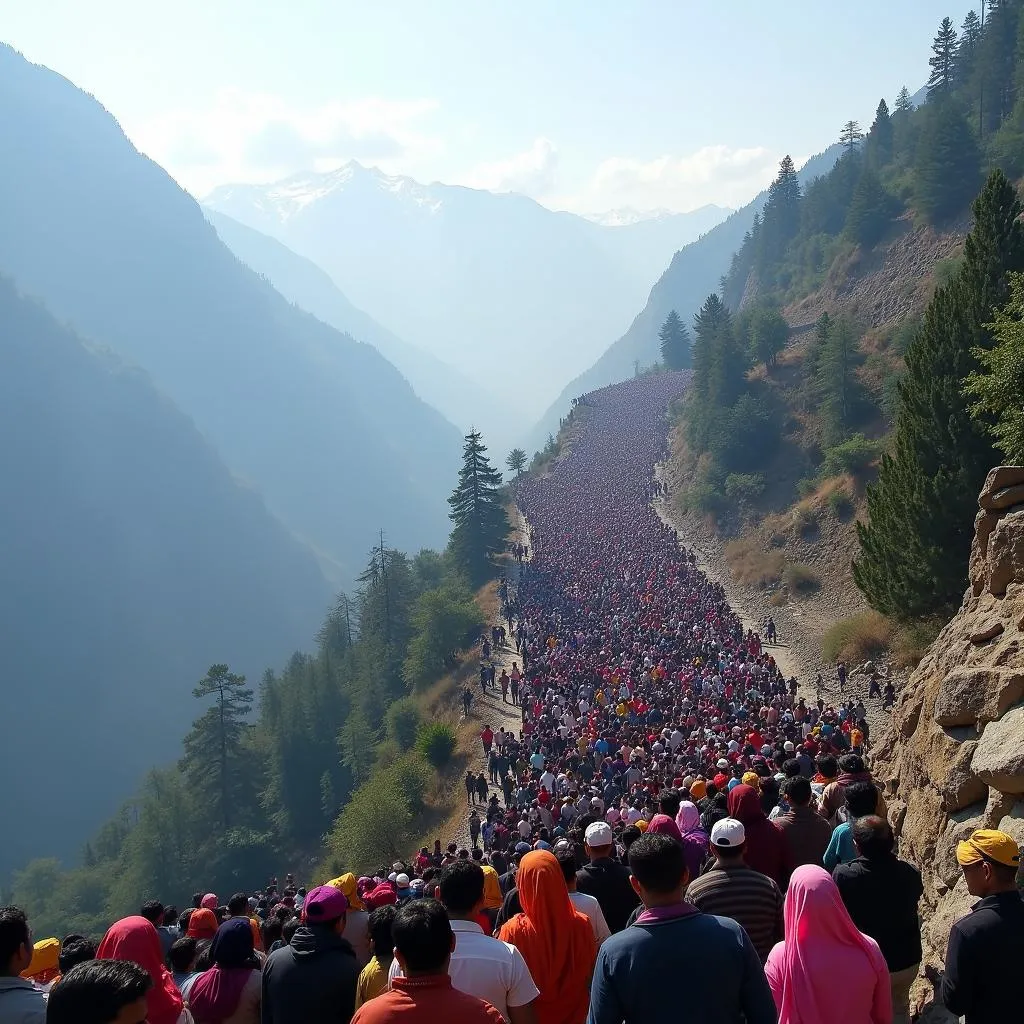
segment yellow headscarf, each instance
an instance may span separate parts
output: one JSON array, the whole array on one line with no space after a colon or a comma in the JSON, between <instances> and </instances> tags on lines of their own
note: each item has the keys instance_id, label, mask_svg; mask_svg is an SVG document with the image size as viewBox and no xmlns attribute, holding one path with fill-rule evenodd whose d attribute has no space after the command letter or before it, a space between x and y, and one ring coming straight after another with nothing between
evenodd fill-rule
<instances>
[{"instance_id":1,"label":"yellow headscarf","mask_svg":"<svg viewBox=\"0 0 1024 1024\"><path fill-rule=\"evenodd\" d=\"M32 959L28 968L22 973L21 977L33 980L39 984L45 984L53 980L59 973L59 956L61 949L61 944L59 939L52 937L37 941L34 945Z\"/></svg>"},{"instance_id":2,"label":"yellow headscarf","mask_svg":"<svg viewBox=\"0 0 1024 1024\"><path fill-rule=\"evenodd\" d=\"M484 897L486 909L496 909L502 906L503 900L498 875L495 868L490 865L481 865L484 875Z\"/></svg>"},{"instance_id":3,"label":"yellow headscarf","mask_svg":"<svg viewBox=\"0 0 1024 1024\"><path fill-rule=\"evenodd\" d=\"M366 907L359 896L356 877L353 873L349 872L327 882L326 884L340 890L347 898L350 910L365 911Z\"/></svg>"},{"instance_id":4,"label":"yellow headscarf","mask_svg":"<svg viewBox=\"0 0 1024 1024\"><path fill-rule=\"evenodd\" d=\"M749 771L744 773L741 780L743 784L759 790L760 782L760 776L755 772Z\"/></svg>"}]
</instances>

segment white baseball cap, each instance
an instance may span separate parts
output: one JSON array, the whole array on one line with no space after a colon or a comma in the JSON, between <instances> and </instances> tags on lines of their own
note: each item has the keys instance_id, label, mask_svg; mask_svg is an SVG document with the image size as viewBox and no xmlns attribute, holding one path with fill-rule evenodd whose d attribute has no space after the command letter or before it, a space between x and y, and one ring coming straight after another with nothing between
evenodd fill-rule
<instances>
[{"instance_id":1,"label":"white baseball cap","mask_svg":"<svg viewBox=\"0 0 1024 1024\"><path fill-rule=\"evenodd\" d=\"M710 840L713 845L723 848L733 848L743 845L745 841L745 827L739 820L732 818L726 818L717 822L712 828Z\"/></svg>"},{"instance_id":2,"label":"white baseball cap","mask_svg":"<svg viewBox=\"0 0 1024 1024\"><path fill-rule=\"evenodd\" d=\"M609 823L602 821L590 823L585 832L585 844L592 847L600 847L611 845L613 841L613 833Z\"/></svg>"},{"instance_id":3,"label":"white baseball cap","mask_svg":"<svg viewBox=\"0 0 1024 1024\"><path fill-rule=\"evenodd\" d=\"M396 880L398 887L402 888L409 887L410 881L409 875L403 872L397 875Z\"/></svg>"},{"instance_id":4,"label":"white baseball cap","mask_svg":"<svg viewBox=\"0 0 1024 1024\"><path fill-rule=\"evenodd\" d=\"M792 752L796 749L792 741L786 741L784 744L784 751L788 752Z\"/></svg>"},{"instance_id":5,"label":"white baseball cap","mask_svg":"<svg viewBox=\"0 0 1024 1024\"><path fill-rule=\"evenodd\" d=\"M724 758L720 758L717 763L717 767L720 769L729 769L729 761Z\"/></svg>"}]
</instances>

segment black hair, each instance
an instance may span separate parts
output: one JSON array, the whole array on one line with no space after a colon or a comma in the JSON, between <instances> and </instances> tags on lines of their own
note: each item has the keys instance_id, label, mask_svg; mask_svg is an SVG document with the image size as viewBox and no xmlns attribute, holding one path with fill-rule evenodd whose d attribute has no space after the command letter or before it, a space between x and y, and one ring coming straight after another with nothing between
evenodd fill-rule
<instances>
[{"instance_id":1,"label":"black hair","mask_svg":"<svg viewBox=\"0 0 1024 1024\"><path fill-rule=\"evenodd\" d=\"M662 790L658 795L658 804L660 812L674 819L678 813L681 802L681 795L678 790L671 788Z\"/></svg>"},{"instance_id":2,"label":"black hair","mask_svg":"<svg viewBox=\"0 0 1024 1024\"><path fill-rule=\"evenodd\" d=\"M802 776L797 776L787 780L785 790L788 800L795 805L803 807L810 801L812 794L812 788L809 780Z\"/></svg>"},{"instance_id":3,"label":"black hair","mask_svg":"<svg viewBox=\"0 0 1024 1024\"><path fill-rule=\"evenodd\" d=\"M469 913L483 899L485 881L483 869L475 862L465 860L446 865L441 871L438 881L441 902L452 914L461 915Z\"/></svg>"},{"instance_id":4,"label":"black hair","mask_svg":"<svg viewBox=\"0 0 1024 1024\"><path fill-rule=\"evenodd\" d=\"M790 757L784 761L782 767L783 774L789 779L798 777L801 773L801 766L799 761L795 758Z\"/></svg>"},{"instance_id":5,"label":"black hair","mask_svg":"<svg viewBox=\"0 0 1024 1024\"><path fill-rule=\"evenodd\" d=\"M249 908L248 898L244 892L237 892L229 900L227 906L228 913L233 917L240 916L248 916Z\"/></svg>"},{"instance_id":6,"label":"black hair","mask_svg":"<svg viewBox=\"0 0 1024 1024\"><path fill-rule=\"evenodd\" d=\"M849 753L841 756L838 761L838 766L844 773L853 774L863 773L866 769L862 758L858 754Z\"/></svg>"},{"instance_id":7,"label":"black hair","mask_svg":"<svg viewBox=\"0 0 1024 1024\"><path fill-rule=\"evenodd\" d=\"M13 906L0 907L0 967L5 969L11 960L21 947L30 945L30 933L26 915L21 909Z\"/></svg>"},{"instance_id":8,"label":"black hair","mask_svg":"<svg viewBox=\"0 0 1024 1024\"><path fill-rule=\"evenodd\" d=\"M285 943L290 945L291 941L301 922L298 917L294 917L283 924L282 929L282 938ZM335 923L339 919L334 919Z\"/></svg>"},{"instance_id":9,"label":"black hair","mask_svg":"<svg viewBox=\"0 0 1024 1024\"><path fill-rule=\"evenodd\" d=\"M179 914L177 907L173 905L165 906L163 921L161 923L165 926L174 926L177 922Z\"/></svg>"},{"instance_id":10,"label":"black hair","mask_svg":"<svg viewBox=\"0 0 1024 1024\"><path fill-rule=\"evenodd\" d=\"M161 925L163 921L164 909L164 905L158 900L150 900L142 904L140 911L140 916L151 922L155 927Z\"/></svg>"},{"instance_id":11,"label":"black hair","mask_svg":"<svg viewBox=\"0 0 1024 1024\"><path fill-rule=\"evenodd\" d=\"M62 940L58 961L60 971L62 975L67 973L78 964L87 962L96 958L97 947L94 941L79 935L69 935Z\"/></svg>"},{"instance_id":12,"label":"black hair","mask_svg":"<svg viewBox=\"0 0 1024 1024\"><path fill-rule=\"evenodd\" d=\"M662 894L673 892L687 881L687 869L682 845L671 837L657 834L645 833L630 846L628 857L630 870L644 888L652 892Z\"/></svg>"},{"instance_id":13,"label":"black hair","mask_svg":"<svg viewBox=\"0 0 1024 1024\"><path fill-rule=\"evenodd\" d=\"M213 966L211 956L212 939L202 939L197 944L197 956L195 962L194 970L198 972L204 972L208 970Z\"/></svg>"},{"instance_id":14,"label":"black hair","mask_svg":"<svg viewBox=\"0 0 1024 1024\"><path fill-rule=\"evenodd\" d=\"M203 898L204 893L198 892L192 895L192 909L199 909Z\"/></svg>"},{"instance_id":15,"label":"black hair","mask_svg":"<svg viewBox=\"0 0 1024 1024\"><path fill-rule=\"evenodd\" d=\"M374 910L370 913L367 924L369 936L373 942L375 956L380 964L389 963L393 958L393 949L392 926L398 909L393 905L385 905Z\"/></svg>"},{"instance_id":16,"label":"black hair","mask_svg":"<svg viewBox=\"0 0 1024 1024\"><path fill-rule=\"evenodd\" d=\"M844 788L846 807L849 813L849 817L854 819L875 813L878 801L878 792L873 783L866 781L859 781L849 785Z\"/></svg>"},{"instance_id":17,"label":"black hair","mask_svg":"<svg viewBox=\"0 0 1024 1024\"><path fill-rule=\"evenodd\" d=\"M830 754L826 754L816 758L816 767L819 773L826 779L834 779L838 774L838 763L836 757Z\"/></svg>"},{"instance_id":18,"label":"black hair","mask_svg":"<svg viewBox=\"0 0 1024 1024\"><path fill-rule=\"evenodd\" d=\"M621 837L621 842L627 854L633 843L644 834L635 824L627 826L622 832Z\"/></svg>"},{"instance_id":19,"label":"black hair","mask_svg":"<svg viewBox=\"0 0 1024 1024\"><path fill-rule=\"evenodd\" d=\"M282 937L283 922L277 916L271 916L261 924L261 932L264 948L269 952L272 945Z\"/></svg>"},{"instance_id":20,"label":"black hair","mask_svg":"<svg viewBox=\"0 0 1024 1024\"><path fill-rule=\"evenodd\" d=\"M555 854L556 858L562 870L563 876L567 884L571 884L575 882L577 869L575 853L571 847L559 849Z\"/></svg>"},{"instance_id":21,"label":"black hair","mask_svg":"<svg viewBox=\"0 0 1024 1024\"><path fill-rule=\"evenodd\" d=\"M174 941L169 950L168 959L174 972L183 973L191 968L196 958L197 952L197 940L191 937L184 936Z\"/></svg>"},{"instance_id":22,"label":"black hair","mask_svg":"<svg viewBox=\"0 0 1024 1024\"><path fill-rule=\"evenodd\" d=\"M880 857L892 852L894 845L894 838L887 821L883 818L874 814L870 814L855 819L851 826L851 830L854 841L861 855L869 859Z\"/></svg>"},{"instance_id":23,"label":"black hair","mask_svg":"<svg viewBox=\"0 0 1024 1024\"><path fill-rule=\"evenodd\" d=\"M394 945L405 961L406 973L413 972L421 973L440 972L444 967L450 955L453 935L448 915L442 904L434 900L408 900L397 912L392 925L392 934Z\"/></svg>"},{"instance_id":24,"label":"black hair","mask_svg":"<svg viewBox=\"0 0 1024 1024\"><path fill-rule=\"evenodd\" d=\"M153 983L148 973L134 962L123 960L94 960L75 966L54 985L48 997L46 1016L47 1024L107 1024L116 1019L125 1007L142 999L146 996Z\"/></svg>"},{"instance_id":25,"label":"black hair","mask_svg":"<svg viewBox=\"0 0 1024 1024\"><path fill-rule=\"evenodd\" d=\"M182 912L178 920L177 925L180 932L183 936L187 932L192 914L196 908L188 908Z\"/></svg>"}]
</instances>

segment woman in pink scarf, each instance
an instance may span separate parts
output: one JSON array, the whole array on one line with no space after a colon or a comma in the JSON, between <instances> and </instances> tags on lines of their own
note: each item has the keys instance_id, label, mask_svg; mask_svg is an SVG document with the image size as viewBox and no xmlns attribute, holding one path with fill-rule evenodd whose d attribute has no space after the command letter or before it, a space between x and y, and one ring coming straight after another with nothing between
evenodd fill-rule
<instances>
[{"instance_id":1,"label":"woman in pink scarf","mask_svg":"<svg viewBox=\"0 0 1024 1024\"><path fill-rule=\"evenodd\" d=\"M696 805L689 801L682 801L675 819L684 850L684 856L690 880L696 879L700 874L701 869L708 856L709 838L707 833L700 825L700 812Z\"/></svg>"},{"instance_id":2,"label":"woman in pink scarf","mask_svg":"<svg viewBox=\"0 0 1024 1024\"><path fill-rule=\"evenodd\" d=\"M779 1013L779 1024L891 1024L893 1018L889 977L886 963L876 942L855 928L831 876L820 866L806 865L794 870L785 899L784 919L786 940L774 945L764 969Z\"/></svg>"}]
</instances>

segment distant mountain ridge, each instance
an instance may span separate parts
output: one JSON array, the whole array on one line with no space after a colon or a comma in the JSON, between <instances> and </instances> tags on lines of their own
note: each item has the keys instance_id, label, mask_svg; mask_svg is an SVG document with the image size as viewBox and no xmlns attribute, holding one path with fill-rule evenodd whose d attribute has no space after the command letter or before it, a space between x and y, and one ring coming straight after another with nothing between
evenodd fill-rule
<instances>
[{"instance_id":1,"label":"distant mountain ridge","mask_svg":"<svg viewBox=\"0 0 1024 1024\"><path fill-rule=\"evenodd\" d=\"M572 380L525 437L525 446L532 452L542 447L549 433L557 432L560 418L567 414L572 398L631 376L636 365L645 367L660 359L658 331L670 311L675 308L689 328L693 316L708 295L719 289L721 279L728 270L733 253L739 248L757 213L763 208L767 195L765 191L698 239L676 253L651 290L645 306L622 337L607 349L589 369ZM806 162L798 173L804 184L832 169L842 152L842 147L836 144Z\"/></svg>"},{"instance_id":2,"label":"distant mountain ridge","mask_svg":"<svg viewBox=\"0 0 1024 1024\"><path fill-rule=\"evenodd\" d=\"M436 183L427 185L351 162L327 174L300 174L270 185L224 185L205 198L206 206L271 236L324 269L350 300L400 337L412 338L425 350L487 387L498 374L515 396L515 420L537 415L567 378L589 364L628 323L653 278L673 252L717 223L723 211L712 208L609 228L568 213L551 211L521 194L499 194Z\"/></svg>"},{"instance_id":3,"label":"distant mountain ridge","mask_svg":"<svg viewBox=\"0 0 1024 1024\"><path fill-rule=\"evenodd\" d=\"M8 149L0 168L0 271L8 273L26 293L41 297L57 316L140 365L207 436L233 471L256 487L278 518L319 552L339 582L351 581L381 527L389 544L409 550L445 544L448 528L445 499L455 479L461 443L457 429L415 395L407 381L372 346L356 342L294 307L224 247L197 204L161 168L137 152L102 105L50 70L30 64L8 47L0 45L0 119Z\"/></svg>"}]
</instances>

